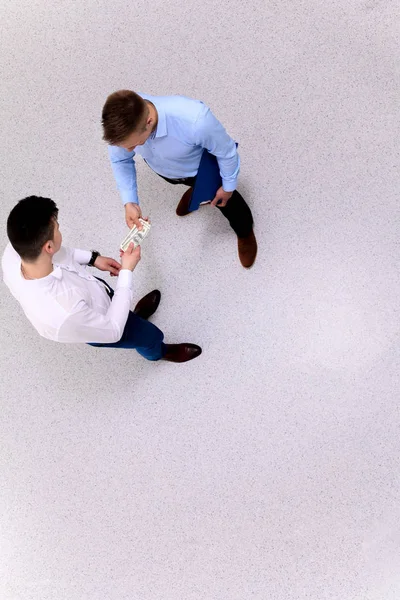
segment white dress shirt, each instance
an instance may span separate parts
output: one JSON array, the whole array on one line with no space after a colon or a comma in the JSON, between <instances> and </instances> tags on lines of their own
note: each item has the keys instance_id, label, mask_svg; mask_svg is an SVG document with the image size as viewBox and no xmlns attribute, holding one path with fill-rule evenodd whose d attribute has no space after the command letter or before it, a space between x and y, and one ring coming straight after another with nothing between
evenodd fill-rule
<instances>
[{"instance_id":1,"label":"white dress shirt","mask_svg":"<svg viewBox=\"0 0 400 600\"><path fill-rule=\"evenodd\" d=\"M69 343L112 343L121 339L128 316L132 300L132 271L121 269L118 277L114 296L111 302L103 284L90 274L85 267L91 259L91 252L63 247L53 257L54 272L43 278L28 280L23 277L21 270L21 259L9 243L2 257L2 267L4 281L23 309L27 317L39 334L50 340Z\"/></svg>"}]
</instances>

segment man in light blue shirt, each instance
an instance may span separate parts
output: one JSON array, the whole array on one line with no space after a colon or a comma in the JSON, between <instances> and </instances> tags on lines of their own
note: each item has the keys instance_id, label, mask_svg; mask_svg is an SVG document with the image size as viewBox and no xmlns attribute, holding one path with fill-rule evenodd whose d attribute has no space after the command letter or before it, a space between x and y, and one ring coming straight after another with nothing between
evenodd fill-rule
<instances>
[{"instance_id":1,"label":"man in light blue shirt","mask_svg":"<svg viewBox=\"0 0 400 600\"><path fill-rule=\"evenodd\" d=\"M202 154L206 150L217 158L222 183L211 202L229 221L238 237L238 253L242 265L247 268L252 266L256 258L257 244L254 234L252 214L246 202L236 189L240 163L235 143L206 105L199 101L180 96L155 97L122 89L108 97L102 111L103 139L109 143L109 154L115 178L125 209L127 226L140 225L138 221L142 214L139 205L134 157L139 153L153 171L172 184L182 184L189 187L175 210L180 217L189 214L189 207L192 191L198 172Z\"/></svg>"}]
</instances>

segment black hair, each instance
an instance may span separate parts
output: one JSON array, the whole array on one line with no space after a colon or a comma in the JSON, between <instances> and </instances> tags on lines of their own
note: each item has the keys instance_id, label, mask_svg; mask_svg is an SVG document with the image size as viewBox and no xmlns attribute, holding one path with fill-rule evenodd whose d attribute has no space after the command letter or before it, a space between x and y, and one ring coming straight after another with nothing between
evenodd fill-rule
<instances>
[{"instance_id":1,"label":"black hair","mask_svg":"<svg viewBox=\"0 0 400 600\"><path fill-rule=\"evenodd\" d=\"M10 213L7 222L7 234L12 246L22 259L31 262L36 260L40 255L43 247L46 242L54 238L55 221L58 216L58 209L54 201L50 199L37 196L30 196L20 200Z\"/></svg>"}]
</instances>

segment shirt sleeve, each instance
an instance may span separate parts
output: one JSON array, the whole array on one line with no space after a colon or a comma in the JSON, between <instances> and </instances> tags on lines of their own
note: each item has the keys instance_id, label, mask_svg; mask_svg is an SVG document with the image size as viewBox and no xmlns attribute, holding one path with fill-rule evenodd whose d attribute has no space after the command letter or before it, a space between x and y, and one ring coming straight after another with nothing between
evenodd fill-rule
<instances>
[{"instance_id":1,"label":"shirt sleeve","mask_svg":"<svg viewBox=\"0 0 400 600\"><path fill-rule=\"evenodd\" d=\"M92 252L87 250L74 249L73 252L73 258L78 264L83 265L88 265L92 255Z\"/></svg>"},{"instance_id":2,"label":"shirt sleeve","mask_svg":"<svg viewBox=\"0 0 400 600\"><path fill-rule=\"evenodd\" d=\"M77 343L115 343L121 339L129 313L132 300L132 288L133 276L132 272L126 269L122 269L119 274L114 295L109 308L106 314L102 314L94 310L82 299L78 301L72 313L68 315L58 331L58 341L62 342Z\"/></svg>"},{"instance_id":3,"label":"shirt sleeve","mask_svg":"<svg viewBox=\"0 0 400 600\"><path fill-rule=\"evenodd\" d=\"M113 172L122 201L124 205L130 202L139 204L137 188L137 181L136 168L134 160L135 152L133 151L130 152L123 148L116 146L107 146Z\"/></svg>"},{"instance_id":4,"label":"shirt sleeve","mask_svg":"<svg viewBox=\"0 0 400 600\"><path fill-rule=\"evenodd\" d=\"M224 127L216 118L207 106L203 105L199 115L194 125L193 132L195 143L208 150L209 152L217 157L224 190L228 192L232 192L236 189L240 166L240 160L235 142L227 133Z\"/></svg>"},{"instance_id":5,"label":"shirt sleeve","mask_svg":"<svg viewBox=\"0 0 400 600\"><path fill-rule=\"evenodd\" d=\"M91 258L91 251L86 250L74 249L65 246L61 246L59 250L54 256L54 260L56 263L67 264L76 262L81 265L87 265Z\"/></svg>"}]
</instances>

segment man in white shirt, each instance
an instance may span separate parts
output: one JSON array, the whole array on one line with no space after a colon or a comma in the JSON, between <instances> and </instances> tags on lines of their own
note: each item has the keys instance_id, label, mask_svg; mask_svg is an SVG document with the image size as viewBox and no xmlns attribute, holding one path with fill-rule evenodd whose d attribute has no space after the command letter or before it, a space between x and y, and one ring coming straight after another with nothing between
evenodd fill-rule
<instances>
[{"instance_id":1,"label":"man in white shirt","mask_svg":"<svg viewBox=\"0 0 400 600\"><path fill-rule=\"evenodd\" d=\"M124 348L135 348L141 355L149 360L167 360L173 362L185 362L199 356L201 348L193 344L163 344L164 335L156 326L146 320L157 310L161 295L158 289L150 293L139 302L133 312L131 312L133 271L140 260L140 247L134 249L132 244L121 256L121 264L111 258L102 256L97 252L69 249L62 246L62 238L58 223L58 208L51 199L33 196L20 201L12 210L7 220L7 231L10 242L3 255L2 264L4 282L21 305L29 321L42 336L53 341L69 343L86 343L91 345ZM102 280L91 275L86 268L87 264L118 277L115 292Z\"/></svg>"}]
</instances>

